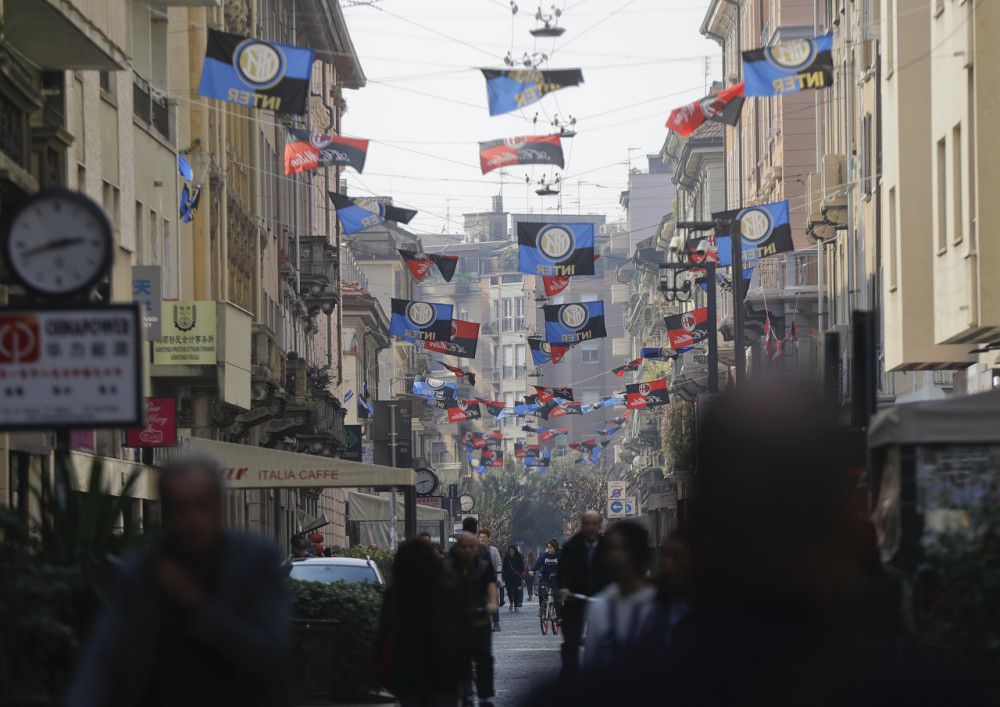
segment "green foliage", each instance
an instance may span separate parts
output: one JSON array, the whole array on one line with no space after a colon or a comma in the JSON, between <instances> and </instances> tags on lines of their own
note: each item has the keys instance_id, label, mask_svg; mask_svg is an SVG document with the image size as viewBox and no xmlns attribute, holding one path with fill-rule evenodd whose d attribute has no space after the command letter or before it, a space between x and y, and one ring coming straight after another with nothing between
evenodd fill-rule
<instances>
[{"instance_id":1,"label":"green foliage","mask_svg":"<svg viewBox=\"0 0 1000 707\"><path fill-rule=\"evenodd\" d=\"M394 553L388 550L382 549L372 549L359 546L348 548L342 550L341 556L362 559L370 558L375 564L382 576L387 586L391 583L392 573L392 565L394 558Z\"/></svg>"},{"instance_id":2,"label":"green foliage","mask_svg":"<svg viewBox=\"0 0 1000 707\"><path fill-rule=\"evenodd\" d=\"M693 403L676 400L667 407L666 415L667 419L664 443L665 460L667 469L693 470L695 465L696 447L696 423Z\"/></svg>"},{"instance_id":3,"label":"green foliage","mask_svg":"<svg viewBox=\"0 0 1000 707\"><path fill-rule=\"evenodd\" d=\"M350 584L343 582L325 583L290 580L293 617L297 619L317 619L334 622L321 640L327 642L325 648L329 651L328 660L314 668L329 673L331 696L339 698L361 698L377 687L371 674L382 595L381 586L365 583ZM301 652L315 648L315 643L311 639L306 649L299 640L294 648L300 654L296 656L296 664L313 669L312 665L306 666L311 656ZM318 654L325 655L324 648L318 648Z\"/></svg>"}]
</instances>

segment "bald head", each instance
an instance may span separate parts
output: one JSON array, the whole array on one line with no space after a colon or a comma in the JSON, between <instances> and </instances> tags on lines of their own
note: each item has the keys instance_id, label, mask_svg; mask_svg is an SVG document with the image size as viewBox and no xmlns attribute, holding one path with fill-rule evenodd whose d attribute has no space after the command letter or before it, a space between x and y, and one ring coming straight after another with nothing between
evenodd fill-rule
<instances>
[{"instance_id":1,"label":"bald head","mask_svg":"<svg viewBox=\"0 0 1000 707\"><path fill-rule=\"evenodd\" d=\"M581 532L587 540L592 541L599 537L602 523L602 516L597 510L586 510L581 517Z\"/></svg>"},{"instance_id":2,"label":"bald head","mask_svg":"<svg viewBox=\"0 0 1000 707\"><path fill-rule=\"evenodd\" d=\"M463 532L456 536L456 541L454 549L456 556L462 564L471 564L479 552L479 545L476 536L469 532Z\"/></svg>"}]
</instances>

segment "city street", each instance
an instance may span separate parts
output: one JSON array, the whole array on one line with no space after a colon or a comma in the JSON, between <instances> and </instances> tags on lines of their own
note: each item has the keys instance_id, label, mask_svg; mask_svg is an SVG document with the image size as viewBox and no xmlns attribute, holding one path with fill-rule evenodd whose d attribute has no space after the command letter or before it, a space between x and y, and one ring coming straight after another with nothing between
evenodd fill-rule
<instances>
[{"instance_id":1,"label":"city street","mask_svg":"<svg viewBox=\"0 0 1000 707\"><path fill-rule=\"evenodd\" d=\"M542 635L539 629L537 600L530 603L526 600L520 612L511 614L505 605L501 610L501 631L494 634L493 652L496 660L495 669L496 699L494 704L510 707L518 704L537 687L557 677L560 664L559 650L562 640L562 636Z\"/></svg>"}]
</instances>

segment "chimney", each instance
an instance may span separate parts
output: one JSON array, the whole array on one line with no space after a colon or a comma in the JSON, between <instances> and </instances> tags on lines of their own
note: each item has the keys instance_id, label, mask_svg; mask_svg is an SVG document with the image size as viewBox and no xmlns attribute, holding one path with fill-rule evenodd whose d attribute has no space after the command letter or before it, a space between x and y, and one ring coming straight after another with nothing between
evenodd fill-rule
<instances>
[{"instance_id":1,"label":"chimney","mask_svg":"<svg viewBox=\"0 0 1000 707\"><path fill-rule=\"evenodd\" d=\"M502 194L492 196L492 209L493 213L503 213L503 201Z\"/></svg>"}]
</instances>

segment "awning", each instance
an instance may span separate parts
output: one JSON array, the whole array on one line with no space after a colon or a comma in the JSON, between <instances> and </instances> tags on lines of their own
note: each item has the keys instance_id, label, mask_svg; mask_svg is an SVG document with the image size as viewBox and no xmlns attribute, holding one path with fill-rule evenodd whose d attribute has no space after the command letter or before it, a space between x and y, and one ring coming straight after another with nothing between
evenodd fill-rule
<instances>
[{"instance_id":1,"label":"awning","mask_svg":"<svg viewBox=\"0 0 1000 707\"><path fill-rule=\"evenodd\" d=\"M225 469L226 483L229 488L348 487L394 487L415 485L415 474L413 470L349 461L340 459L223 442L188 436L180 442L184 449L216 459Z\"/></svg>"},{"instance_id":2,"label":"awning","mask_svg":"<svg viewBox=\"0 0 1000 707\"><path fill-rule=\"evenodd\" d=\"M938 444L1000 444L1000 390L972 395L958 396L942 400L901 404L880 412L873 418L868 435L868 447L875 448L890 445L915 444L921 445Z\"/></svg>"},{"instance_id":3,"label":"awning","mask_svg":"<svg viewBox=\"0 0 1000 707\"><path fill-rule=\"evenodd\" d=\"M389 505L389 498L357 492L348 492L349 521L379 521L384 522L388 521ZM445 509L440 509L421 505L417 505L417 520L436 521L450 519L450 513ZM397 517L401 522L405 514L403 499L397 495Z\"/></svg>"},{"instance_id":4,"label":"awning","mask_svg":"<svg viewBox=\"0 0 1000 707\"><path fill-rule=\"evenodd\" d=\"M71 473L70 484L75 490L86 491L89 487L92 469L96 463L101 469L104 490L111 495L120 496L128 479L134 474L139 475L129 492L129 498L152 500L157 499L156 471L150 467L130 461L72 451L70 455L71 465Z\"/></svg>"}]
</instances>

